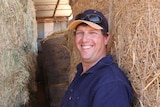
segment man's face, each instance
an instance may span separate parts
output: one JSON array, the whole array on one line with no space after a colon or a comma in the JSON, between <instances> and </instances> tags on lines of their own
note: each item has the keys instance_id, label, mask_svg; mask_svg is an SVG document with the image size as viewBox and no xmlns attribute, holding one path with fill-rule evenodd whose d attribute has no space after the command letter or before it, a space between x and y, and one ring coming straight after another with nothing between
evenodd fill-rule
<instances>
[{"instance_id":1,"label":"man's face","mask_svg":"<svg viewBox=\"0 0 160 107\"><path fill-rule=\"evenodd\" d=\"M76 30L75 35L75 41L77 48L79 51L82 61L83 62L91 63L95 63L101 59L102 57L106 56L106 46L108 42L109 38L109 36L103 36L102 32L100 31L102 30L98 30L91 27L87 25L88 26L84 26L80 25Z\"/></svg>"}]
</instances>

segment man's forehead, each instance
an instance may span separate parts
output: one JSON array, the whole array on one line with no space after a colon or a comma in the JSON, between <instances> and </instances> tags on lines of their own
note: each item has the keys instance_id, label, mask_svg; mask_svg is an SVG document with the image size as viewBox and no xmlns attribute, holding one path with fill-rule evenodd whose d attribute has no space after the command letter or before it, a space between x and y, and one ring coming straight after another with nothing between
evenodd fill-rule
<instances>
[{"instance_id":1,"label":"man's forehead","mask_svg":"<svg viewBox=\"0 0 160 107\"><path fill-rule=\"evenodd\" d=\"M81 25L77 26L77 27L76 31L84 29L83 30L98 31L101 31L101 29L96 29L86 24L87 25Z\"/></svg>"}]
</instances>

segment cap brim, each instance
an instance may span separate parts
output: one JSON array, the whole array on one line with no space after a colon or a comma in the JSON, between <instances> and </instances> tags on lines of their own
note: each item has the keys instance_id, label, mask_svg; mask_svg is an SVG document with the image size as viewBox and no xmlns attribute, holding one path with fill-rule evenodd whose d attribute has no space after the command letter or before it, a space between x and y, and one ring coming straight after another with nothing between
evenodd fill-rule
<instances>
[{"instance_id":1,"label":"cap brim","mask_svg":"<svg viewBox=\"0 0 160 107\"><path fill-rule=\"evenodd\" d=\"M76 20L74 21L68 26L68 30L71 30L76 28L78 24L82 23L82 22L87 24L92 27L96 29L104 29L102 27L97 24L94 23L89 21L81 20Z\"/></svg>"}]
</instances>

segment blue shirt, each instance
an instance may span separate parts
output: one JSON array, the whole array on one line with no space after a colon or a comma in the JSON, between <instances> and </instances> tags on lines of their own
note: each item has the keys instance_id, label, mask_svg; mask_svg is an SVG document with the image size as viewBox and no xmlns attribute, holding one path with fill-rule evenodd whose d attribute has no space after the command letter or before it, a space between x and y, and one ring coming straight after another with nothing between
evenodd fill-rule
<instances>
[{"instance_id":1,"label":"blue shirt","mask_svg":"<svg viewBox=\"0 0 160 107\"><path fill-rule=\"evenodd\" d=\"M60 107L130 107L133 97L132 89L129 81L128 80L128 79L121 70L122 69L119 69L117 65L113 63L113 60L111 55L110 55L101 59L97 64L90 68L87 72L82 75L81 74L83 70L82 68L82 64L80 63L77 67L77 72L75 77L70 85L67 90L65 95L63 99Z\"/></svg>"}]
</instances>

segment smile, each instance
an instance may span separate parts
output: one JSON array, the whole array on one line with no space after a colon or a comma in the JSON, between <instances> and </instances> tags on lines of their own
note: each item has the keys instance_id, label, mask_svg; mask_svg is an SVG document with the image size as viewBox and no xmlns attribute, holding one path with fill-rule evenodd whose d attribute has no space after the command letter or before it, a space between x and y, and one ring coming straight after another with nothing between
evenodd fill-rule
<instances>
[{"instance_id":1,"label":"smile","mask_svg":"<svg viewBox=\"0 0 160 107\"><path fill-rule=\"evenodd\" d=\"M82 45L80 46L84 49L89 49L93 47L92 45Z\"/></svg>"}]
</instances>

